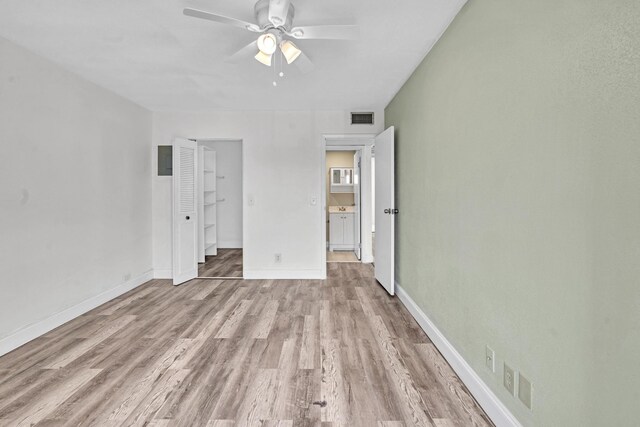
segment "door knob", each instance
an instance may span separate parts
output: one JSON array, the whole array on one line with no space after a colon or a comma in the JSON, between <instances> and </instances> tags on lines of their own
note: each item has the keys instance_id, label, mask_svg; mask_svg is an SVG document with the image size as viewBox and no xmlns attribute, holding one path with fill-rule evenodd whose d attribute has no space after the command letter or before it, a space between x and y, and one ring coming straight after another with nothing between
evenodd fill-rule
<instances>
[{"instance_id":1,"label":"door knob","mask_svg":"<svg viewBox=\"0 0 640 427\"><path fill-rule=\"evenodd\" d=\"M391 209L385 209L384 212L386 214L391 214Z\"/></svg>"},{"instance_id":2,"label":"door knob","mask_svg":"<svg viewBox=\"0 0 640 427\"><path fill-rule=\"evenodd\" d=\"M186 220L190 220L190 216L186 216Z\"/></svg>"}]
</instances>

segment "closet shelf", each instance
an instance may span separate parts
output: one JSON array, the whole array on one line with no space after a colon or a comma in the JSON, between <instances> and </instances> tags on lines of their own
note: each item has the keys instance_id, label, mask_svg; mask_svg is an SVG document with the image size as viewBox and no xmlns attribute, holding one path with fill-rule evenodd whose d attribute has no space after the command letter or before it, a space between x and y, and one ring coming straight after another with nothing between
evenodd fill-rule
<instances>
[{"instance_id":1,"label":"closet shelf","mask_svg":"<svg viewBox=\"0 0 640 427\"><path fill-rule=\"evenodd\" d=\"M204 206L212 206L216 205L216 202L211 202L213 203L204 203Z\"/></svg>"},{"instance_id":2,"label":"closet shelf","mask_svg":"<svg viewBox=\"0 0 640 427\"><path fill-rule=\"evenodd\" d=\"M205 224L204 227L206 229L210 228L215 226L215 224Z\"/></svg>"},{"instance_id":3,"label":"closet shelf","mask_svg":"<svg viewBox=\"0 0 640 427\"><path fill-rule=\"evenodd\" d=\"M216 192L216 190L204 190L205 194L206 193Z\"/></svg>"}]
</instances>

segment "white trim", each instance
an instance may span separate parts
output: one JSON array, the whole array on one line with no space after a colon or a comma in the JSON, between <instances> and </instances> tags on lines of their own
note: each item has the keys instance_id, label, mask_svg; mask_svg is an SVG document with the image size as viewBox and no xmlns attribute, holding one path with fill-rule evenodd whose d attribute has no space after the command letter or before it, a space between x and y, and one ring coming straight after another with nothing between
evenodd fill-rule
<instances>
[{"instance_id":1,"label":"white trim","mask_svg":"<svg viewBox=\"0 0 640 427\"><path fill-rule=\"evenodd\" d=\"M402 287L396 280L395 284L397 296L431 340L478 402L497 427L521 427L520 423L508 409L482 380L454 347Z\"/></svg>"},{"instance_id":2,"label":"white trim","mask_svg":"<svg viewBox=\"0 0 640 427\"><path fill-rule=\"evenodd\" d=\"M326 273L323 268L322 270L262 270L244 271L244 279L247 280L265 279L274 280L283 279L290 280L288 279L305 280L322 280L326 279Z\"/></svg>"},{"instance_id":3,"label":"white trim","mask_svg":"<svg viewBox=\"0 0 640 427\"><path fill-rule=\"evenodd\" d=\"M60 312L52 315L34 324L28 326L18 331L11 335L0 340L0 356L4 355L66 323L111 300L153 279L153 270L149 270L141 275L119 285Z\"/></svg>"},{"instance_id":4,"label":"white trim","mask_svg":"<svg viewBox=\"0 0 640 427\"><path fill-rule=\"evenodd\" d=\"M218 249L242 249L243 247L243 243L242 239L238 239L240 240L219 240L218 245Z\"/></svg>"},{"instance_id":5,"label":"white trim","mask_svg":"<svg viewBox=\"0 0 640 427\"><path fill-rule=\"evenodd\" d=\"M153 278L156 279L172 279L173 275L173 273L171 269L154 269L153 272Z\"/></svg>"},{"instance_id":6,"label":"white trim","mask_svg":"<svg viewBox=\"0 0 640 427\"><path fill-rule=\"evenodd\" d=\"M374 145L374 140L377 134L323 134L322 137L325 142L327 146L340 145L354 145L358 146L367 145Z\"/></svg>"}]
</instances>

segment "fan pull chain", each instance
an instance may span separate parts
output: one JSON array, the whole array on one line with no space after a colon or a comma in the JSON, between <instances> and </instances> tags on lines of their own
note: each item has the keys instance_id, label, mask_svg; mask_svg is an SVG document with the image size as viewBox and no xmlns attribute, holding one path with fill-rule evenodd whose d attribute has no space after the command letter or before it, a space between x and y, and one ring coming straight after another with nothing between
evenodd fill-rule
<instances>
[{"instance_id":1,"label":"fan pull chain","mask_svg":"<svg viewBox=\"0 0 640 427\"><path fill-rule=\"evenodd\" d=\"M280 59L280 70L279 75L282 79L284 76L283 67L284 57L284 53L283 55L280 51L278 55L278 56Z\"/></svg>"},{"instance_id":2,"label":"fan pull chain","mask_svg":"<svg viewBox=\"0 0 640 427\"><path fill-rule=\"evenodd\" d=\"M273 80L272 85L275 87L277 87L276 74L276 64L274 64L273 69ZM278 55L274 54L275 58L275 62L277 62L277 59Z\"/></svg>"}]
</instances>

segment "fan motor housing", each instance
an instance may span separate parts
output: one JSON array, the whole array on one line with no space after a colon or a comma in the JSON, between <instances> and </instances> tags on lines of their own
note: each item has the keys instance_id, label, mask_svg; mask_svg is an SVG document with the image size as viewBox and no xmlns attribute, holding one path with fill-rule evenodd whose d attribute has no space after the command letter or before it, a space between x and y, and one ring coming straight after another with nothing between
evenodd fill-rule
<instances>
[{"instance_id":1,"label":"fan motor housing","mask_svg":"<svg viewBox=\"0 0 640 427\"><path fill-rule=\"evenodd\" d=\"M256 20L261 29L276 28L283 28L288 31L292 28L292 24L295 13L295 9L293 4L289 3L289 6L286 19L284 23L276 27L270 22L269 17L269 10L270 0L259 0L255 5L255 14Z\"/></svg>"}]
</instances>

